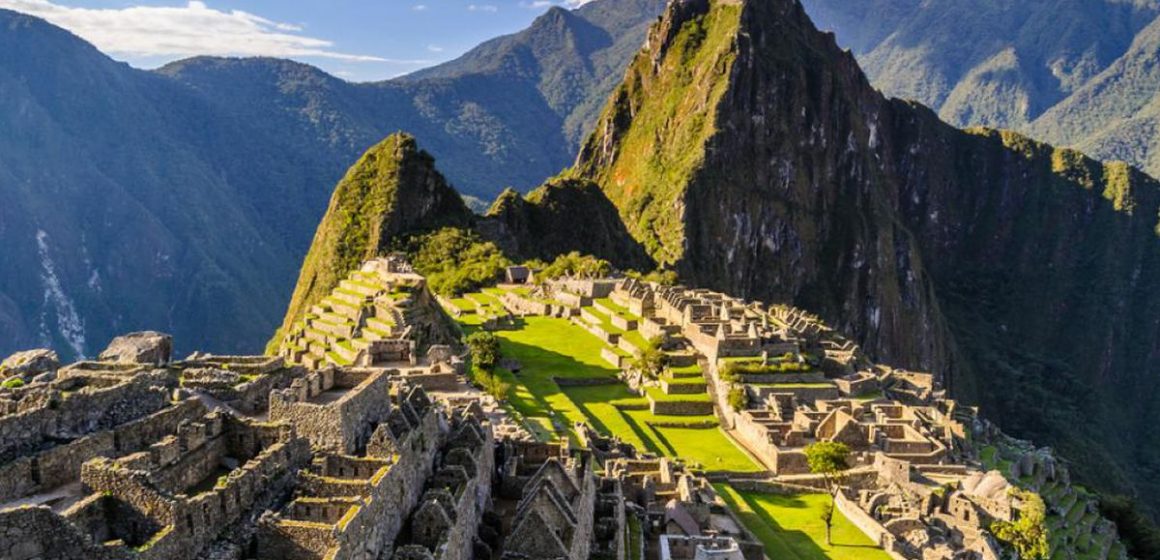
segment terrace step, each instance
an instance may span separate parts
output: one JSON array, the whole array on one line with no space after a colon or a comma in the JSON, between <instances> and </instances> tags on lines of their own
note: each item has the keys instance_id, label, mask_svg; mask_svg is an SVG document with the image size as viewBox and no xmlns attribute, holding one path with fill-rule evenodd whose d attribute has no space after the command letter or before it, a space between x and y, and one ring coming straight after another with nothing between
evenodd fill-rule
<instances>
[{"instance_id":1,"label":"terrace step","mask_svg":"<svg viewBox=\"0 0 1160 560\"><path fill-rule=\"evenodd\" d=\"M348 279L340 282L340 288L346 291L363 295L368 297L372 297L383 291L380 287Z\"/></svg>"},{"instance_id":2,"label":"terrace step","mask_svg":"<svg viewBox=\"0 0 1160 560\"><path fill-rule=\"evenodd\" d=\"M390 333L393 329L395 325L392 318L377 316L373 316L367 318L364 322L366 327L380 331Z\"/></svg>"},{"instance_id":3,"label":"terrace step","mask_svg":"<svg viewBox=\"0 0 1160 560\"><path fill-rule=\"evenodd\" d=\"M368 298L362 294L346 290L340 287L335 289L331 294L332 298L354 305L361 305L366 302Z\"/></svg>"},{"instance_id":4,"label":"terrace step","mask_svg":"<svg viewBox=\"0 0 1160 560\"><path fill-rule=\"evenodd\" d=\"M329 308L333 312L351 318L357 317L362 308L362 302L353 303L337 298L332 295L322 300L322 304Z\"/></svg>"}]
</instances>

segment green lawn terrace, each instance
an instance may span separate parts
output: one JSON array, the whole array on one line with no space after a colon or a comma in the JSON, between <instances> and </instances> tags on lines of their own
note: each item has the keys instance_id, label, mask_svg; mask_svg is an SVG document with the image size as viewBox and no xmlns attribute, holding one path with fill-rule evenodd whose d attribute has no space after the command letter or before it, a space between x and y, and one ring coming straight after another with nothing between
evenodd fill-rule
<instances>
[{"instance_id":1,"label":"green lawn terrace","mask_svg":"<svg viewBox=\"0 0 1160 560\"><path fill-rule=\"evenodd\" d=\"M714 484L718 493L746 526L763 544L768 558L782 560L888 560L892 558L860 530L840 511L835 511L831 545L826 544L824 524L821 519L822 510L831 498L825 494L775 494L741 491L725 484Z\"/></svg>"},{"instance_id":2,"label":"green lawn terrace","mask_svg":"<svg viewBox=\"0 0 1160 560\"><path fill-rule=\"evenodd\" d=\"M506 405L528 430L542 440L564 437L580 445L576 423L586 424L603 434L615 437L640 449L661 456L681 459L689 465L717 471L758 472L763 469L726 436L713 413L712 403L702 384L700 394L669 396L658 388L655 397L701 403L698 415L653 414L649 397L635 392L619 378L620 370L614 363L627 363L646 342L638 331L628 331L614 325L611 312L620 311L595 298L575 297L588 305L562 317L530 315L516 318L510 325L486 325L479 317L479 307L456 317L466 332L487 327L500 339L504 361L518 364L517 372L497 367L497 374L513 388ZM513 299L507 294L529 297L529 287L499 286L445 301L444 305L465 306L465 302L493 305ZM607 327L605 336L594 334ZM496 312L492 306L483 312ZM564 302L553 299L553 306Z\"/></svg>"},{"instance_id":3,"label":"green lawn terrace","mask_svg":"<svg viewBox=\"0 0 1160 560\"><path fill-rule=\"evenodd\" d=\"M375 363L409 360L412 345L406 340L412 303L417 293L425 288L423 277L411 273L394 271L385 261L369 261L364 267L351 273L325 298L311 307L305 316L284 337L278 353L288 361L314 369L332 365L336 366L371 365Z\"/></svg>"}]
</instances>

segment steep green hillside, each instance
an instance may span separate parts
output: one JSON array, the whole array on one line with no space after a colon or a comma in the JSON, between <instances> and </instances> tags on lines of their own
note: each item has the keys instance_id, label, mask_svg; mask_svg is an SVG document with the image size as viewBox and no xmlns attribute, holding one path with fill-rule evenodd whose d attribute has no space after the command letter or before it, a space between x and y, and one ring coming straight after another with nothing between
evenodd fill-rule
<instances>
[{"instance_id":1,"label":"steep green hillside","mask_svg":"<svg viewBox=\"0 0 1160 560\"><path fill-rule=\"evenodd\" d=\"M1055 149L1012 133L956 130L919 105L886 99L872 88L852 57L815 28L799 5L789 0L743 3L691 0L672 6L631 68L627 82L614 95L573 172L596 181L616 205L630 232L658 262L673 263L685 281L765 301L789 301L818 313L842 330L856 333L862 345L886 363L937 371L958 396L982 405L986 414L1014 433L1058 446L1088 481L1156 498L1160 491L1148 474L1160 466L1150 418L1160 407L1160 397L1149 376L1160 367L1160 184L1123 164L1102 165L1072 151Z\"/></svg>"},{"instance_id":2,"label":"steep green hillside","mask_svg":"<svg viewBox=\"0 0 1160 560\"><path fill-rule=\"evenodd\" d=\"M680 202L693 171L703 162L705 142L716 130L715 109L728 85L720 76L730 68L737 54L734 47L741 6L723 4L705 13L681 14L694 8L677 3L670 10L670 17L650 32L647 50L636 56L621 86L613 93L611 106L582 150L576 169L578 174L601 184L609 198L623 210L622 215L630 231L660 263L670 264L682 258L685 219ZM629 121L635 126L618 126Z\"/></svg>"},{"instance_id":3,"label":"steep green hillside","mask_svg":"<svg viewBox=\"0 0 1160 560\"><path fill-rule=\"evenodd\" d=\"M366 152L350 170L336 188L301 269L300 276L283 323L283 330L300 318L308 308L328 294L352 271L369 259L386 254L401 236L431 230L445 226L467 226L473 218L458 194L435 169L433 157L419 149L413 137L400 133L389 137Z\"/></svg>"}]
</instances>

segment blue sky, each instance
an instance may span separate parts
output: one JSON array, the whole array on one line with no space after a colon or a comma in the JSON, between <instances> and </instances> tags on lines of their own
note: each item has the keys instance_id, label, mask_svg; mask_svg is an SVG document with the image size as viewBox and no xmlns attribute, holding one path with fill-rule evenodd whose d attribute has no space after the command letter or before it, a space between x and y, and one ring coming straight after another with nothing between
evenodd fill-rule
<instances>
[{"instance_id":1,"label":"blue sky","mask_svg":"<svg viewBox=\"0 0 1160 560\"><path fill-rule=\"evenodd\" d=\"M167 62L199 54L226 56L275 56L307 62L352 82L386 79L456 57L486 39L522 29L552 5L574 7L588 0L75 0L0 0L0 7L40 16L90 41L112 57L142 68L152 68Z\"/></svg>"}]
</instances>

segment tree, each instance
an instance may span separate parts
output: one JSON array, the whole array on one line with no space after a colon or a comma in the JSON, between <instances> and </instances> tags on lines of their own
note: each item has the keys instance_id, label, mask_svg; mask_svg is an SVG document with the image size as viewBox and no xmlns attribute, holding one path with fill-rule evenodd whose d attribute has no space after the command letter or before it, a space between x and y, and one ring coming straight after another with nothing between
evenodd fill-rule
<instances>
[{"instance_id":1,"label":"tree","mask_svg":"<svg viewBox=\"0 0 1160 560\"><path fill-rule=\"evenodd\" d=\"M1014 522L994 521L989 528L996 538L1014 549L1022 560L1044 560L1050 555L1049 532L1046 523L1046 506L1038 494L1017 488L1014 492L1021 502L1018 519Z\"/></svg>"},{"instance_id":2,"label":"tree","mask_svg":"<svg viewBox=\"0 0 1160 560\"><path fill-rule=\"evenodd\" d=\"M483 370L490 371L498 362L501 357L501 352L499 340L492 332L480 331L471 334L465 340L470 352L473 365Z\"/></svg>"},{"instance_id":3,"label":"tree","mask_svg":"<svg viewBox=\"0 0 1160 560\"><path fill-rule=\"evenodd\" d=\"M821 518L826 526L826 545L832 545L831 536L834 506L837 496L841 489L842 474L850 467L848 463L850 450L845 444L839 442L825 441L820 441L807 446L804 450L811 473L822 475L831 497L831 502L823 511Z\"/></svg>"},{"instance_id":4,"label":"tree","mask_svg":"<svg viewBox=\"0 0 1160 560\"><path fill-rule=\"evenodd\" d=\"M667 355L662 351L661 346L664 340L660 337L656 337L648 340L645 346L631 363L632 368L652 378L657 378L667 364Z\"/></svg>"}]
</instances>

